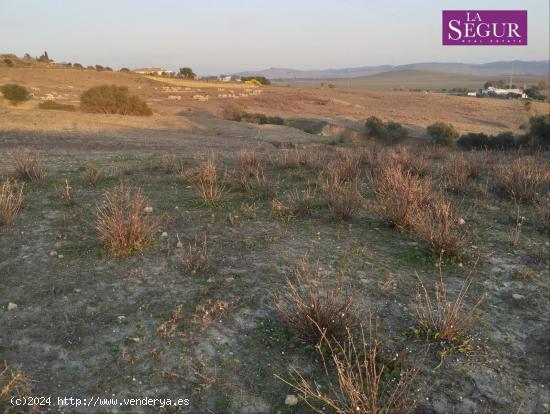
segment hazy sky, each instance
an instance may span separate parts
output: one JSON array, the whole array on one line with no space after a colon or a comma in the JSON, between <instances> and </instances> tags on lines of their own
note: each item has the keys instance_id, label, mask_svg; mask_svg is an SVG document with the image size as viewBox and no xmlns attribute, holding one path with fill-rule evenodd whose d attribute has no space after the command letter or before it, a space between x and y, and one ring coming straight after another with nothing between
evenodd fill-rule
<instances>
[{"instance_id":1,"label":"hazy sky","mask_svg":"<svg viewBox=\"0 0 550 414\"><path fill-rule=\"evenodd\" d=\"M45 50L57 61L79 62L86 65L97 63L114 67L161 66L174 69L183 66L192 66L199 75L274 67L317 69L435 61L446 61L476 63L503 60L543 60L549 58L549 0L395 0L391 1L367 0L146 0L0 0L0 53L8 53L39 55ZM528 9L529 47L441 47L441 9Z\"/></svg>"}]
</instances>

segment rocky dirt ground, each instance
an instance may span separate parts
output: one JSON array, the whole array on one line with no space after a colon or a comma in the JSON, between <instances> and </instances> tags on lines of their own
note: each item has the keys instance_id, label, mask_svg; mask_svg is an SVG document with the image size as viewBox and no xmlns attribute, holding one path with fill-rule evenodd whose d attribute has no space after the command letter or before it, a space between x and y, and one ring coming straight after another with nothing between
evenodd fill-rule
<instances>
[{"instance_id":1,"label":"rocky dirt ground","mask_svg":"<svg viewBox=\"0 0 550 414\"><path fill-rule=\"evenodd\" d=\"M338 151L372 148L372 141L316 135L285 126L259 126L217 119L210 103L173 102L149 119L39 110L32 107L0 108L0 177L15 177L9 151L20 146L38 149L49 172L45 180L25 183L23 207L12 226L0 229L0 359L30 376L35 395L189 398L191 406L178 412L207 413L311 413L306 404L285 405L286 396L297 392L274 376L288 377L290 365L323 384L319 355L282 321L273 305L273 292L283 291L299 260L305 256L329 285L340 276L355 294L357 311L364 323L373 311L388 355L402 353L411 364L421 361L421 386L415 389L419 413L541 413L549 411L549 322L550 242L547 231L541 229L531 204L517 204L494 193L491 164L506 163L523 154L465 154L484 168L479 176L469 182L466 194L448 193L463 220L469 243L464 256L443 264L442 271L450 296L456 295L470 272L475 276L466 301L471 306L482 294L486 296L465 350L449 349L407 333L417 325L414 308L418 276L431 288L439 277L438 260L423 241L387 226L368 206L374 195L366 177L370 166L364 163L361 191L367 202L349 222L334 221L319 189L310 216L285 220L273 213L272 200L315 183L323 166L294 165L284 169L275 160L295 150L336 158ZM250 108L283 115L338 119L353 123L370 112L420 128L434 120L450 120L473 130L516 129L525 116L515 102L491 101L486 112L479 110L480 100L442 96L433 98L406 93L363 92L356 95L335 91L320 105L318 92L273 87L247 101ZM134 188L142 188L155 216L166 216L147 251L124 258L114 258L100 245L95 228L95 210L104 193L122 181ZM180 175L209 158L217 158L221 172L235 170L242 149L253 150L265 166L265 174L273 190L269 193L228 184L222 204L206 205L191 182ZM178 254L178 237L185 241L206 233L210 260L206 270L193 273L185 269ZM451 151L416 145L404 147L416 157L425 157L436 180ZM92 162L103 174L96 186L87 183L83 167ZM155 412L146 408L103 409L103 412ZM2 77L29 83L33 79L2 71ZM61 197L64 184L71 186L72 202ZM155 81L141 80L155 94ZM91 407L77 412L102 412ZM283 104L290 95L296 97L287 105ZM338 104L339 98L354 105Z\"/></svg>"},{"instance_id":2,"label":"rocky dirt ground","mask_svg":"<svg viewBox=\"0 0 550 414\"><path fill-rule=\"evenodd\" d=\"M230 187L222 205L206 206L190 183L177 177L177 172L195 167L206 157L216 156L228 171L235 167L240 149L253 149L264 161L285 151L268 142L275 127L261 127L218 121L233 133L186 134L154 132L121 138L119 133L92 135L42 135L6 133L2 135L2 175L13 175L7 152L15 144L41 148L49 174L46 180L26 184L24 207L13 226L3 229L0 238L1 265L0 358L30 375L37 395L180 396L191 399L191 412L240 413L309 413L306 405L285 406L285 397L294 392L273 375L286 375L291 364L309 375L320 373L317 354L281 322L274 309L272 293L281 290L300 258L306 256L321 267L324 279L332 280L341 274L356 293L360 317L366 321L369 310L376 312L382 336L391 352L404 351L413 362L423 355L427 342L402 335L415 324L414 305L417 275L430 284L438 278L437 259L415 237L390 229L366 208L346 224L333 221L320 193L316 196L311 217L282 220L271 212L271 197ZM436 344L429 350L422 376L430 387L419 389L420 412L545 412L550 402L548 388L549 236L538 228L531 206L520 206L524 220L519 243L512 247L509 233L515 225L514 203L481 190L487 179L482 177L471 183L472 193L454 197L472 239L466 259L445 264L443 270L450 292L456 294L469 271L475 273L469 304L484 292L487 296L480 309L482 316L472 335L472 350L443 357ZM112 258L98 243L93 215L103 193L122 179L145 192L155 215L167 214L169 218L156 235L149 250L128 258ZM183 267L176 250L177 234L185 241L202 232L208 235L211 263L207 271L191 274ZM281 169L266 161L266 173L278 195L316 180L317 170L306 167ZM81 167L88 161L98 166L105 177L94 187L87 184ZM336 149L322 137L312 136L306 150L322 149L333 157ZM68 203L60 195L65 179L70 183L74 203ZM6 310L9 302L17 304L16 310ZM364 184L367 199L372 191Z\"/></svg>"}]
</instances>

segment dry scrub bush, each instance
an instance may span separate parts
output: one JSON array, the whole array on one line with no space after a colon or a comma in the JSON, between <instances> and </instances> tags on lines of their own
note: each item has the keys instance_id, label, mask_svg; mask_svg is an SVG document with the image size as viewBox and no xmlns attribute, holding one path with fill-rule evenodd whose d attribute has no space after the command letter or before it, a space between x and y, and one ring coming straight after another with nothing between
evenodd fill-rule
<instances>
[{"instance_id":1,"label":"dry scrub bush","mask_svg":"<svg viewBox=\"0 0 550 414\"><path fill-rule=\"evenodd\" d=\"M535 203L535 209L541 225L544 229L550 230L550 191L545 194L546 195L539 196Z\"/></svg>"},{"instance_id":2,"label":"dry scrub bush","mask_svg":"<svg viewBox=\"0 0 550 414\"><path fill-rule=\"evenodd\" d=\"M144 207L148 203L139 188L135 193L122 185L105 192L103 202L96 207L96 228L101 242L114 256L126 256L144 250L155 232L161 225L163 218L154 218L144 213Z\"/></svg>"},{"instance_id":3,"label":"dry scrub bush","mask_svg":"<svg viewBox=\"0 0 550 414\"><path fill-rule=\"evenodd\" d=\"M47 172L42 163L40 153L36 151L26 148L17 148L8 153L14 164L14 167L18 175L24 179L31 181L40 180L46 178Z\"/></svg>"},{"instance_id":4,"label":"dry scrub bush","mask_svg":"<svg viewBox=\"0 0 550 414\"><path fill-rule=\"evenodd\" d=\"M449 299L443 280L441 269L439 281L435 283L435 294L433 300L420 278L416 298L416 315L418 323L429 332L434 339L439 340L453 341L463 338L477 322L479 319L479 315L477 311L484 299L483 295L469 308L465 301L467 294L473 279L473 275L471 272L464 281L458 294L454 300Z\"/></svg>"},{"instance_id":5,"label":"dry scrub bush","mask_svg":"<svg viewBox=\"0 0 550 414\"><path fill-rule=\"evenodd\" d=\"M0 227L10 225L14 220L21 207L23 200L23 184L19 184L8 179L0 183Z\"/></svg>"},{"instance_id":6,"label":"dry scrub bush","mask_svg":"<svg viewBox=\"0 0 550 414\"><path fill-rule=\"evenodd\" d=\"M223 199L223 196L225 192L225 187L218 175L217 166L214 161L208 159L202 166L192 181L205 203L211 205L220 203Z\"/></svg>"},{"instance_id":7,"label":"dry scrub bush","mask_svg":"<svg viewBox=\"0 0 550 414\"><path fill-rule=\"evenodd\" d=\"M329 163L326 168L327 175L333 180L337 180L341 182L347 182L359 180L362 172L362 164L364 160L363 152L355 153L348 151L341 151L338 158Z\"/></svg>"},{"instance_id":8,"label":"dry scrub bush","mask_svg":"<svg viewBox=\"0 0 550 414\"><path fill-rule=\"evenodd\" d=\"M409 172L413 175L421 177L429 175L431 171L430 163L427 157L423 154L414 153L409 147L399 147L395 149L381 149L374 147L365 151L364 156L365 161L369 168L371 175L379 174L382 170L392 166L400 169L405 172Z\"/></svg>"},{"instance_id":9,"label":"dry scrub bush","mask_svg":"<svg viewBox=\"0 0 550 414\"><path fill-rule=\"evenodd\" d=\"M232 104L228 105L222 107L220 114L223 119L236 121L239 122L246 114L246 110L245 106L241 105Z\"/></svg>"},{"instance_id":10,"label":"dry scrub bush","mask_svg":"<svg viewBox=\"0 0 550 414\"><path fill-rule=\"evenodd\" d=\"M457 153L453 153L445 160L442 169L442 174L443 184L446 189L458 192L462 192L466 191L470 180L476 176L476 172L469 159L466 158L463 154Z\"/></svg>"},{"instance_id":11,"label":"dry scrub bush","mask_svg":"<svg viewBox=\"0 0 550 414\"><path fill-rule=\"evenodd\" d=\"M96 165L91 163L87 163L84 165L84 169L85 181L91 186L95 186L102 179L103 175L102 173Z\"/></svg>"},{"instance_id":12,"label":"dry scrub bush","mask_svg":"<svg viewBox=\"0 0 550 414\"><path fill-rule=\"evenodd\" d=\"M360 193L359 185L358 181L352 181L343 183L337 180L331 180L330 178L321 182L320 186L324 194L329 208L335 219L343 221L348 221L355 215L363 204L364 199Z\"/></svg>"},{"instance_id":13,"label":"dry scrub bush","mask_svg":"<svg viewBox=\"0 0 550 414\"><path fill-rule=\"evenodd\" d=\"M285 292L281 295L274 293L274 302L279 314L288 326L297 330L303 339L316 345L324 335L331 340L333 339L340 340L345 337L347 328L352 328L355 324L357 319L353 308L355 298L345 291L342 279L337 280L335 287L330 287L323 283L319 270L313 275L306 260L302 258L295 272L295 282L287 279Z\"/></svg>"},{"instance_id":14,"label":"dry scrub bush","mask_svg":"<svg viewBox=\"0 0 550 414\"><path fill-rule=\"evenodd\" d=\"M431 203L433 196L431 191L432 181L430 176L422 178L415 175L409 171L403 171L400 167L390 164L382 167L377 174L371 174L370 178L370 182L375 192L376 199L372 207L374 211L389 223L401 230L406 230L412 228L419 209L425 207Z\"/></svg>"},{"instance_id":15,"label":"dry scrub bush","mask_svg":"<svg viewBox=\"0 0 550 414\"><path fill-rule=\"evenodd\" d=\"M345 338L341 341L334 343L323 335L321 343L317 348L322 360L324 372L329 381L328 389L319 387L316 381L310 382L292 366L290 374L291 379L288 381L276 375L278 379L295 389L309 407L315 412L325 414L328 407L335 413L344 414L405 414L413 412L416 408L419 388L415 386L418 369L414 368L408 369L403 368L397 358L390 360L384 356L383 343L378 339L375 329L370 325L368 340L362 326L359 339L354 338L350 330L347 330Z\"/></svg>"},{"instance_id":16,"label":"dry scrub bush","mask_svg":"<svg viewBox=\"0 0 550 414\"><path fill-rule=\"evenodd\" d=\"M17 414L25 412L38 412L38 406L27 406L23 410L21 406L13 405L10 400L15 397L21 398L26 397L32 397L33 393L31 381L24 373L18 370L14 371L8 364L7 362L4 362L4 369L0 371L0 412L7 414Z\"/></svg>"},{"instance_id":17,"label":"dry scrub bush","mask_svg":"<svg viewBox=\"0 0 550 414\"><path fill-rule=\"evenodd\" d=\"M415 153L405 147L400 147L396 150L387 152L386 157L382 157L381 161L384 165L391 164L397 165L405 172L410 172L414 175L421 177L429 175L431 171L430 161L422 154Z\"/></svg>"},{"instance_id":18,"label":"dry scrub bush","mask_svg":"<svg viewBox=\"0 0 550 414\"><path fill-rule=\"evenodd\" d=\"M361 169L361 165L359 161L350 155L349 157L340 158L330 163L325 170L324 175L320 177L320 186L325 196L329 208L334 217L338 220L350 220L356 213L362 205L364 200L360 192L360 185L359 178Z\"/></svg>"},{"instance_id":19,"label":"dry scrub bush","mask_svg":"<svg viewBox=\"0 0 550 414\"><path fill-rule=\"evenodd\" d=\"M202 237L194 237L191 241L184 243L180 240L179 235L177 235L178 243L179 255L186 269L193 274L204 270L208 267L209 261L207 237L205 233Z\"/></svg>"},{"instance_id":20,"label":"dry scrub bush","mask_svg":"<svg viewBox=\"0 0 550 414\"><path fill-rule=\"evenodd\" d=\"M81 109L86 112L108 114L132 115L143 116L153 115L151 109L138 97L134 95L130 95L127 87L112 85L100 85L89 89L82 93L81 98Z\"/></svg>"},{"instance_id":21,"label":"dry scrub bush","mask_svg":"<svg viewBox=\"0 0 550 414\"><path fill-rule=\"evenodd\" d=\"M417 208L412 220L412 229L416 235L430 244L435 253L441 256L448 257L455 257L460 255L463 251L466 243L466 239L460 228L459 219L455 217L452 205L450 201L444 199L442 195L436 195L430 204L422 208Z\"/></svg>"},{"instance_id":22,"label":"dry scrub bush","mask_svg":"<svg viewBox=\"0 0 550 414\"><path fill-rule=\"evenodd\" d=\"M550 168L548 168L548 160L540 154L535 156L524 156L518 157L510 163L499 163L494 166L495 175L497 186L496 185L497 192L510 197L514 197L520 200L532 202L540 195L545 193L550 190Z\"/></svg>"}]
</instances>

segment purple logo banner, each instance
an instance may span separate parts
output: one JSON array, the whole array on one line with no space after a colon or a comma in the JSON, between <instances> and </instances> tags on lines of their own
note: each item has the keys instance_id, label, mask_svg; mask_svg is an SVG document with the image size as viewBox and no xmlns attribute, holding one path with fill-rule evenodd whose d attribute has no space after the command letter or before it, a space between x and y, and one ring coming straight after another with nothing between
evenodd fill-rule
<instances>
[{"instance_id":1,"label":"purple logo banner","mask_svg":"<svg viewBox=\"0 0 550 414\"><path fill-rule=\"evenodd\" d=\"M443 31L442 44L454 46L523 46L527 45L527 10L444 10L442 13Z\"/></svg>"}]
</instances>

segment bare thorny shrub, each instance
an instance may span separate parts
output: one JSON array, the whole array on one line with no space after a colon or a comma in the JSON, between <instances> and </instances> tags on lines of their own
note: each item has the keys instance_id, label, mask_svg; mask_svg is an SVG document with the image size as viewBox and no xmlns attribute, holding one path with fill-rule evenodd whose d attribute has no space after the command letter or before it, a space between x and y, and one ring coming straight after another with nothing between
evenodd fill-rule
<instances>
[{"instance_id":1,"label":"bare thorny shrub","mask_svg":"<svg viewBox=\"0 0 550 414\"><path fill-rule=\"evenodd\" d=\"M359 149L352 150L342 150L338 152L338 158L332 161L327 165L326 170L329 176L342 182L358 181L361 177L362 173L362 166L365 160L365 152Z\"/></svg>"},{"instance_id":2,"label":"bare thorny shrub","mask_svg":"<svg viewBox=\"0 0 550 414\"><path fill-rule=\"evenodd\" d=\"M327 391L317 385L316 381L309 381L295 368L291 367L290 380L286 380L277 375L276 377L296 390L306 404L317 413L324 414L328 408L337 413L344 414L406 414L414 411L417 405L418 391L417 380L418 368L405 369L398 361L384 357L383 345L371 322L367 339L362 325L359 338L354 338L353 333L348 328L342 341L333 342L324 334L317 348L323 362L324 375L329 379L329 386Z\"/></svg>"},{"instance_id":3,"label":"bare thorny shrub","mask_svg":"<svg viewBox=\"0 0 550 414\"><path fill-rule=\"evenodd\" d=\"M403 171L407 171L414 175L421 177L428 176L431 172L431 168L429 160L422 154L413 152L404 147L400 147L395 150L390 151L386 153L386 156L380 159L385 165L392 164L400 167Z\"/></svg>"},{"instance_id":4,"label":"bare thorny shrub","mask_svg":"<svg viewBox=\"0 0 550 414\"><path fill-rule=\"evenodd\" d=\"M417 236L429 243L436 254L449 258L460 256L465 247L467 239L461 229L460 218L456 217L453 206L450 201L446 200L443 195L439 194L434 196L433 200L427 205L422 208L416 209L412 220L412 229Z\"/></svg>"},{"instance_id":5,"label":"bare thorny shrub","mask_svg":"<svg viewBox=\"0 0 550 414\"><path fill-rule=\"evenodd\" d=\"M96 207L96 229L99 235L101 243L115 256L126 256L145 249L153 234L160 226L165 217L154 218L144 213L144 206L148 205L140 189L134 192L122 184L104 193L104 201Z\"/></svg>"},{"instance_id":6,"label":"bare thorny shrub","mask_svg":"<svg viewBox=\"0 0 550 414\"><path fill-rule=\"evenodd\" d=\"M14 167L17 173L21 178L31 181L37 181L45 178L47 174L47 169L43 166L40 153L34 150L26 148L17 148L8 153L14 164Z\"/></svg>"},{"instance_id":7,"label":"bare thorny shrub","mask_svg":"<svg viewBox=\"0 0 550 414\"><path fill-rule=\"evenodd\" d=\"M497 192L509 197L515 197L519 200L524 201L533 202L541 195L550 190L550 168L547 167L548 161L543 155L538 154L533 156L521 156L517 157L510 163L499 163L494 166L495 179L497 184L496 187Z\"/></svg>"},{"instance_id":8,"label":"bare thorny shrub","mask_svg":"<svg viewBox=\"0 0 550 414\"><path fill-rule=\"evenodd\" d=\"M320 175L320 186L325 196L329 208L334 217L338 220L346 221L351 219L357 212L362 205L364 200L360 192L360 182L362 157L354 156L349 153L342 153L339 158L328 164L323 174Z\"/></svg>"},{"instance_id":9,"label":"bare thorny shrub","mask_svg":"<svg viewBox=\"0 0 550 414\"><path fill-rule=\"evenodd\" d=\"M342 182L329 177L320 182L320 186L325 196L329 208L334 217L338 220L346 221L351 219L355 215L362 205L364 200L360 192L359 183L358 181L354 181Z\"/></svg>"},{"instance_id":10,"label":"bare thorny shrub","mask_svg":"<svg viewBox=\"0 0 550 414\"><path fill-rule=\"evenodd\" d=\"M401 230L407 230L412 228L418 215L418 210L432 203L433 195L431 191L432 181L431 176L423 177L419 177L409 171L405 171L395 164L389 164L381 166L377 172L372 172L370 176L370 181L375 193L376 199L371 208L386 221Z\"/></svg>"},{"instance_id":11,"label":"bare thorny shrub","mask_svg":"<svg viewBox=\"0 0 550 414\"><path fill-rule=\"evenodd\" d=\"M0 227L9 225L13 222L21 207L23 200L23 191L24 185L7 179L7 180L0 182Z\"/></svg>"},{"instance_id":12,"label":"bare thorny shrub","mask_svg":"<svg viewBox=\"0 0 550 414\"><path fill-rule=\"evenodd\" d=\"M274 292L274 303L281 317L288 326L297 330L303 339L317 345L323 334L330 339L341 339L345 337L347 328L352 328L355 324L357 319L354 312L354 297L346 290L342 278L338 279L333 287L328 286L321 278L319 268L313 275L306 260L302 259L298 264L295 274L295 281L287 280L285 293L279 294Z\"/></svg>"},{"instance_id":13,"label":"bare thorny shrub","mask_svg":"<svg viewBox=\"0 0 550 414\"><path fill-rule=\"evenodd\" d=\"M443 185L446 189L457 192L464 192L467 190L470 180L475 177L477 173L475 168L467 157L460 153L451 153L443 163L441 172L443 181Z\"/></svg>"},{"instance_id":14,"label":"bare thorny shrub","mask_svg":"<svg viewBox=\"0 0 550 414\"><path fill-rule=\"evenodd\" d=\"M209 264L208 243L206 233L202 237L196 236L189 242L182 242L179 236L177 234L179 255L185 268L192 274L205 270Z\"/></svg>"},{"instance_id":15,"label":"bare thorny shrub","mask_svg":"<svg viewBox=\"0 0 550 414\"><path fill-rule=\"evenodd\" d=\"M467 294L473 280L473 271L468 275L464 281L459 292L453 300L449 298L443 279L443 275L440 266L439 279L435 284L435 292L433 298L429 293L421 279L418 276L419 283L417 291L416 306L416 315L418 323L430 333L433 338L437 340L454 341L463 339L472 328L479 320L478 309L484 299L484 295L480 296L472 306L468 306L466 302Z\"/></svg>"},{"instance_id":16,"label":"bare thorny shrub","mask_svg":"<svg viewBox=\"0 0 550 414\"><path fill-rule=\"evenodd\" d=\"M38 412L38 406L28 406L26 410L22 410L22 406L13 405L10 400L14 397L32 397L33 393L31 381L21 370L14 370L9 366L7 362L4 362L4 368L0 372L0 411L5 414L15 414L25 412Z\"/></svg>"}]
</instances>

